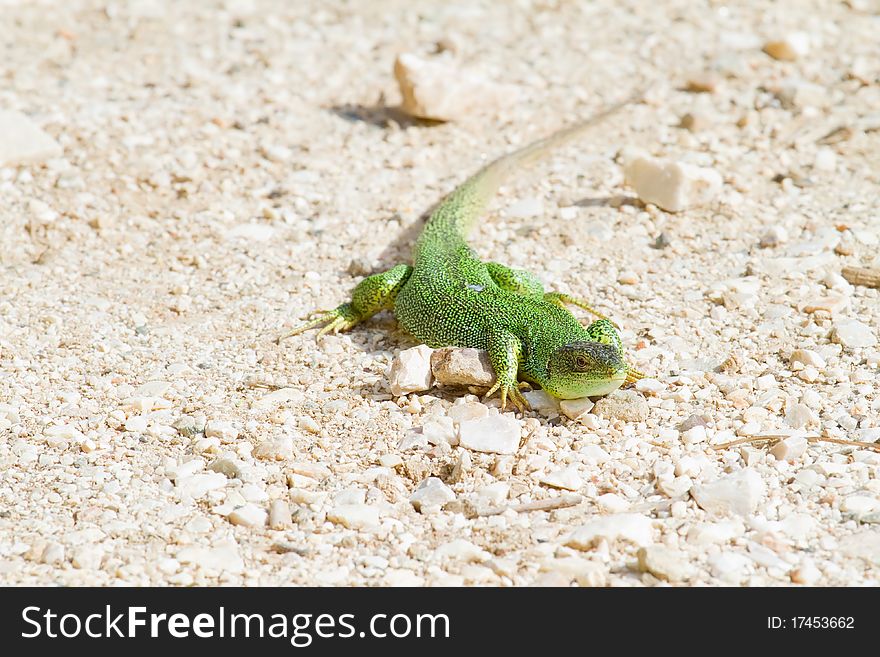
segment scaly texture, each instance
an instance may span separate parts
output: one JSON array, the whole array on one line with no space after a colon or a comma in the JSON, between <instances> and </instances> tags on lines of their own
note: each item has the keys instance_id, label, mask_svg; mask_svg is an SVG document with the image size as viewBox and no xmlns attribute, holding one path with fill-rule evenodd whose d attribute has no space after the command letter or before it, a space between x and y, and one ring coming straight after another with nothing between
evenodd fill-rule
<instances>
[{"instance_id":1,"label":"scaly texture","mask_svg":"<svg viewBox=\"0 0 880 657\"><path fill-rule=\"evenodd\" d=\"M529 407L517 386L520 379L536 383L560 399L607 394L626 382L642 376L624 363L622 344L613 324L603 317L586 328L564 306L571 303L599 315L585 302L558 292L545 293L541 283L532 273L481 261L467 242L467 235L501 183L515 170L537 161L553 149L577 137L633 100L629 100L610 108L592 118L493 161L449 194L433 213L415 247L413 266L403 265L365 279L354 290L352 302L318 314L316 318L292 331L289 336L324 323L321 332L347 330L380 311L393 309L402 327L431 347L454 346L487 349L498 381L488 394L500 390L503 406L508 398L520 409Z\"/></svg>"}]
</instances>

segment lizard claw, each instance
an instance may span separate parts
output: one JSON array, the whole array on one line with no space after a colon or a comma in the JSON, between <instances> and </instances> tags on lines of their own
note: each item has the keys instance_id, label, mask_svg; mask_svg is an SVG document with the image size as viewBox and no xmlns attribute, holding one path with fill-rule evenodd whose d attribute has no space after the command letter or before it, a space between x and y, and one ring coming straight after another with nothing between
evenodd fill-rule
<instances>
[{"instance_id":1,"label":"lizard claw","mask_svg":"<svg viewBox=\"0 0 880 657\"><path fill-rule=\"evenodd\" d=\"M311 312L307 317L308 321L280 336L275 340L279 344L283 340L324 324L316 337L317 338L329 333L337 334L341 331L346 331L358 324L360 320L352 310L350 304L344 304L332 310L320 310Z\"/></svg>"},{"instance_id":2,"label":"lizard claw","mask_svg":"<svg viewBox=\"0 0 880 657\"><path fill-rule=\"evenodd\" d=\"M487 399L493 395L496 391L500 390L501 402L501 411L506 410L508 398L513 406L519 411L523 413L531 410L530 404L520 390L518 384L504 383L497 381L487 393L483 399Z\"/></svg>"},{"instance_id":3,"label":"lizard claw","mask_svg":"<svg viewBox=\"0 0 880 657\"><path fill-rule=\"evenodd\" d=\"M625 384L632 384L641 379L645 378L647 376L645 374L627 365L627 376L625 380Z\"/></svg>"}]
</instances>

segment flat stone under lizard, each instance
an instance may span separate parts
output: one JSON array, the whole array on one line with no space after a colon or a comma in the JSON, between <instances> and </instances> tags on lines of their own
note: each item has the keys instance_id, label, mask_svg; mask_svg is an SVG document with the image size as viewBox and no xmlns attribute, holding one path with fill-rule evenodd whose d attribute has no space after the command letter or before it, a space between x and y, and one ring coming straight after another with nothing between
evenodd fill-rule
<instances>
[{"instance_id":1,"label":"flat stone under lizard","mask_svg":"<svg viewBox=\"0 0 880 657\"><path fill-rule=\"evenodd\" d=\"M364 279L354 289L351 301L332 310L312 312L312 319L281 337L291 336L324 324L319 334L346 331L383 310L394 311L401 328L431 347L453 346L486 349L497 378L487 397L499 390L503 410L508 398L520 411L530 408L519 387L520 380L539 385L554 397L567 399L604 395L643 376L625 362L622 342L614 324L584 301L558 292L547 292L533 273L494 262L482 262L465 238L500 185L514 170L538 161L555 148L565 144L640 97L640 93L588 119L492 161L449 194L434 210L415 246L412 265L402 264ZM600 318L585 328L566 307L566 303L583 308Z\"/></svg>"}]
</instances>

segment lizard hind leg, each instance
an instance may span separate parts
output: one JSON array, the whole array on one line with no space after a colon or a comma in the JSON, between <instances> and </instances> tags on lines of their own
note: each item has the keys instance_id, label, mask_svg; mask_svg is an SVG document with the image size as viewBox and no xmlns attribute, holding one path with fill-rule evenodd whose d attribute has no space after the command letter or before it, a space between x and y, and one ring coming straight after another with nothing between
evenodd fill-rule
<instances>
[{"instance_id":1,"label":"lizard hind leg","mask_svg":"<svg viewBox=\"0 0 880 657\"><path fill-rule=\"evenodd\" d=\"M544 300L564 308L568 305L573 305L587 311L601 320L610 321L605 315L597 311L587 301L559 292L549 292L544 295Z\"/></svg>"},{"instance_id":2,"label":"lizard hind leg","mask_svg":"<svg viewBox=\"0 0 880 657\"><path fill-rule=\"evenodd\" d=\"M288 337L294 336L322 325L318 337L330 332L335 333L348 330L383 310L392 310L398 293L409 278L412 271L412 266L401 264L385 272L370 276L362 280L354 289L351 302L342 304L334 309L313 312L309 315L314 318L298 326L278 338L278 342Z\"/></svg>"}]
</instances>

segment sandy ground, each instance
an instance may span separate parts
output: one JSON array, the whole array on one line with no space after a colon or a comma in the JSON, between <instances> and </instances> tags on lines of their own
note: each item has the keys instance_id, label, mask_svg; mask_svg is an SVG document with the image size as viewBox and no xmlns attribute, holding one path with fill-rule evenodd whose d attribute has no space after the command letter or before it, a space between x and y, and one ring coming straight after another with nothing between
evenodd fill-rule
<instances>
[{"instance_id":1,"label":"sandy ground","mask_svg":"<svg viewBox=\"0 0 880 657\"><path fill-rule=\"evenodd\" d=\"M0 1L0 109L21 111L62 145L61 157L0 169L0 579L9 584L657 585L661 584L880 584L880 454L866 447L797 440L809 436L871 443L880 439L880 292L841 279L844 265L880 266L880 66L878 5L867 1L717 2L322 2ZM659 383L643 386L646 419L593 415L578 423L549 410L517 418L524 442L515 455L484 454L442 444L424 449L399 447L410 431L448 413L462 393L436 390L392 399L385 371L396 353L415 344L384 314L345 336L272 341L311 309L339 304L362 275L405 261L420 215L484 161L592 112L651 81L650 97L502 190L473 239L481 255L535 271L549 287L585 296L620 323L633 361ZM449 48L456 65L519 91L518 100L436 126L408 120L393 110L400 98L391 67L401 51L428 55ZM628 147L717 170L725 184L711 204L674 214L638 202L623 180L621 157ZM437 476L457 499L446 508L414 509L408 498L428 476ZM761 47L794 31L806 32L810 48L794 61L773 60ZM503 508L565 495L582 497L570 508L528 512ZM771 439L718 449L717 445L757 436L790 437L780 448ZM688 82L709 76L711 92L687 91ZM692 131L677 126L686 112L699 119Z\"/></svg>"}]
</instances>

